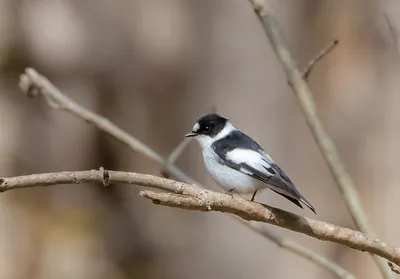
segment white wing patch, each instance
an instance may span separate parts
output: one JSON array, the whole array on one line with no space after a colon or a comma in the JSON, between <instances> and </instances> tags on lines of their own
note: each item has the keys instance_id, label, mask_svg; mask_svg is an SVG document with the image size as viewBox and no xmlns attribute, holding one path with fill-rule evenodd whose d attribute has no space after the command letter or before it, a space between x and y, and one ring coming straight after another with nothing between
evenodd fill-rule
<instances>
[{"instance_id":1,"label":"white wing patch","mask_svg":"<svg viewBox=\"0 0 400 279\"><path fill-rule=\"evenodd\" d=\"M270 173L266 170L272 166L266 162L270 160L270 159L257 152L252 150L240 149L237 148L227 153L226 158L231 161L237 164L244 163L248 165L269 176L270 176L274 175ZM252 174L251 172L242 168L240 170L244 173L248 174Z\"/></svg>"}]
</instances>

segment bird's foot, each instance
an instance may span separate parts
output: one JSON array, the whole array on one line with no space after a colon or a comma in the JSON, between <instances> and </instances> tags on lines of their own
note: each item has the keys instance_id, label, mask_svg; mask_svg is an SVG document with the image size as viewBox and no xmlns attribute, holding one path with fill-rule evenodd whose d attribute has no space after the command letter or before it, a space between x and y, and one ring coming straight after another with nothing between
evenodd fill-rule
<instances>
[{"instance_id":1,"label":"bird's foot","mask_svg":"<svg viewBox=\"0 0 400 279\"><path fill-rule=\"evenodd\" d=\"M254 199L256 195L258 190L256 190L253 194L251 200L253 203L254 201Z\"/></svg>"},{"instance_id":2,"label":"bird's foot","mask_svg":"<svg viewBox=\"0 0 400 279\"><path fill-rule=\"evenodd\" d=\"M224 193L227 195L231 195L229 196L233 197L233 193L235 189L233 188L228 190Z\"/></svg>"}]
</instances>

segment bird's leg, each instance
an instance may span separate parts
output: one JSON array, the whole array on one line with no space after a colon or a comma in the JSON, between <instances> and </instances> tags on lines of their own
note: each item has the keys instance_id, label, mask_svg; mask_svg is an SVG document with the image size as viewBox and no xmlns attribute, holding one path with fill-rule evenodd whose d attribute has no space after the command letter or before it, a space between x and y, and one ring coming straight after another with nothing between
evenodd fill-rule
<instances>
[{"instance_id":1,"label":"bird's leg","mask_svg":"<svg viewBox=\"0 0 400 279\"><path fill-rule=\"evenodd\" d=\"M235 189L236 188L233 188L228 190L224 193L231 196L232 196L233 192Z\"/></svg>"},{"instance_id":2,"label":"bird's leg","mask_svg":"<svg viewBox=\"0 0 400 279\"><path fill-rule=\"evenodd\" d=\"M251 200L253 202L258 190L256 190L253 194Z\"/></svg>"}]
</instances>

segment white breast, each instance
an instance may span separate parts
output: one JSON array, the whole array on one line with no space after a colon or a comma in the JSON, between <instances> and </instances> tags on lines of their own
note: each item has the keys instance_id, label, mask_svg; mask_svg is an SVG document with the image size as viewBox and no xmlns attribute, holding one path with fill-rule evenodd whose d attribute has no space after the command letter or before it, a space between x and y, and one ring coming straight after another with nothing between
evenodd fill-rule
<instances>
[{"instance_id":1,"label":"white breast","mask_svg":"<svg viewBox=\"0 0 400 279\"><path fill-rule=\"evenodd\" d=\"M220 187L226 191L233 189L236 189L232 192L245 194L248 193L252 193L256 190L261 188L265 188L266 185L241 172L231 168L219 162L220 161L217 154L213 150L211 147L206 147L208 148L203 149L203 156L206 167L209 172L213 178Z\"/></svg>"}]
</instances>

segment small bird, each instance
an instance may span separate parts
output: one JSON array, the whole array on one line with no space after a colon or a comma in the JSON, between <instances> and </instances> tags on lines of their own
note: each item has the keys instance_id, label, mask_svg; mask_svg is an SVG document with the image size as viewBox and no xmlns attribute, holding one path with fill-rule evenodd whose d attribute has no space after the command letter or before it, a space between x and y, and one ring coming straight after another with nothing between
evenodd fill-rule
<instances>
[{"instance_id":1,"label":"small bird","mask_svg":"<svg viewBox=\"0 0 400 279\"><path fill-rule=\"evenodd\" d=\"M202 116L195 124L191 132L184 137L194 137L199 143L202 149L203 157L206 167L217 184L229 194L235 193L242 194L253 193L251 200L253 202L258 190L268 188L289 200L301 208L303 208L302 203L316 213L315 208L302 196L288 176L284 172L262 148L260 145L247 135L234 127L226 118L214 113Z\"/></svg>"}]
</instances>

